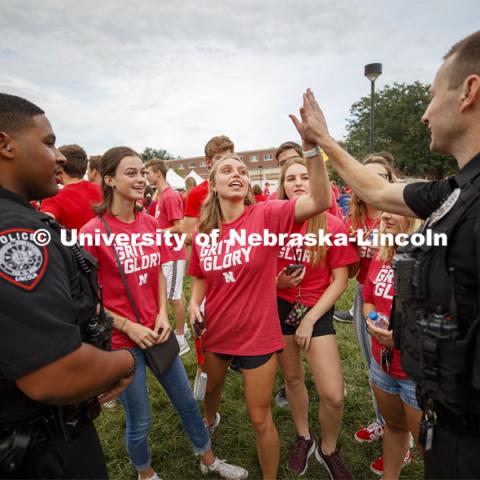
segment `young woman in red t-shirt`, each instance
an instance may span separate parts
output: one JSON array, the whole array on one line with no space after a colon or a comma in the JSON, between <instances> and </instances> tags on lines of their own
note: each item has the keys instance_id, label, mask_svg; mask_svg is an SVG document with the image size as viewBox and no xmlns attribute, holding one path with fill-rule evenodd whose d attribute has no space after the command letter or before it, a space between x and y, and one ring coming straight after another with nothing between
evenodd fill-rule
<instances>
[{"instance_id":1,"label":"young woman in red t-shirt","mask_svg":"<svg viewBox=\"0 0 480 480\"><path fill-rule=\"evenodd\" d=\"M166 285L161 264L169 260L167 249L136 235L149 235L154 239L160 224L155 219L137 207L137 201L143 197L146 182L143 162L136 152L127 147L116 147L107 151L102 157L100 164L102 179L103 203L97 207L97 213L102 216L95 218L82 227L82 233L94 235L97 231L107 235L108 231L104 221L115 238L115 248L139 317L137 322L135 310L129 301L112 246L104 243L88 246L88 250L97 258L99 283L103 288L104 307L113 315L112 349L129 348L136 358L136 370L133 380L120 397L126 419L126 443L129 456L141 480L159 480L151 465L151 454L148 447L148 437L151 425L151 410L147 382L145 349L166 340L171 332L167 312ZM243 468L228 464L214 456L209 436L190 386L183 364L178 355L157 379L177 411L195 452L200 458L200 468L203 473L214 472L227 479L240 479L248 477L248 472Z\"/></svg>"},{"instance_id":2,"label":"young woman in red t-shirt","mask_svg":"<svg viewBox=\"0 0 480 480\"><path fill-rule=\"evenodd\" d=\"M362 232L361 239L362 245L358 245L357 249L360 259L356 272L356 278L357 284L355 288L353 311L353 320L359 344L367 365L370 366L371 358L371 341L370 336L367 332L362 310L363 301L362 292L364 282L372 259L377 250L377 245L367 245L375 234L377 234L380 223L380 217L382 212L367 204L353 192L350 204L349 213L346 220L346 226L350 236L356 239ZM369 425L356 431L353 437L360 443L373 441L383 435L383 419L380 414L375 399L372 394L373 405L376 415L376 420ZM362 161L368 169L390 182L394 180L393 168L383 157L373 154L368 156ZM352 276L355 271L349 272Z\"/></svg>"},{"instance_id":3,"label":"young woman in red t-shirt","mask_svg":"<svg viewBox=\"0 0 480 480\"><path fill-rule=\"evenodd\" d=\"M219 230L218 240L201 246L199 234L193 239L189 273L194 276L190 309L192 324L203 322L200 306L205 297L205 328L203 342L205 353L204 368L208 376L205 404L206 423L213 429L221 421L218 412L225 375L232 357L238 358L244 383L245 399L249 415L255 431L258 456L264 478L276 478L279 460L279 439L272 417L271 404L276 365L276 352L282 349L284 344L277 316L276 301L276 266L280 245L275 240L274 245L259 244L243 246L237 241L231 240L236 233L263 234L265 230L276 236L282 233L289 233L294 223L301 223L329 207L331 195L324 163L318 149L304 136L304 149L313 151L308 163L312 185L310 194L290 201L272 201L251 205L249 199L249 178L246 166L240 158L233 155L224 156L215 163L209 177L209 193L202 209L198 231L207 235ZM303 122L305 115L321 115L311 91L306 92L301 113ZM304 135L302 122L294 118L294 122L301 135Z\"/></svg>"},{"instance_id":4,"label":"young woman in red t-shirt","mask_svg":"<svg viewBox=\"0 0 480 480\"><path fill-rule=\"evenodd\" d=\"M382 327L367 316L374 311L386 317L386 323L390 317L394 293L393 272L391 264L396 250L395 246L382 246L371 262L363 288L363 312L368 330L372 337L372 359L370 365L370 382L381 414L385 420L383 444L383 458L370 466L375 473L383 473L384 477L390 479L399 478L402 464L410 461L411 457L409 452L410 432L418 442L419 426L421 414L416 398L414 382L407 377L400 364L400 351L394 347L391 331L386 324ZM419 220L389 213L382 213L380 232L396 235L402 233L411 233L417 229Z\"/></svg>"},{"instance_id":5,"label":"young woman in red t-shirt","mask_svg":"<svg viewBox=\"0 0 480 480\"><path fill-rule=\"evenodd\" d=\"M301 475L308 469L308 459L315 451L315 442L311 435L308 418L309 401L301 355L302 350L312 372L317 392L321 399L318 414L322 435L316 454L317 459L326 466L332 478L351 478L347 468L343 463L336 446L342 423L344 390L343 375L332 320L332 307L348 286L348 267L357 263L359 258L353 245L333 245L294 246L290 243L281 250L278 263L277 302L281 327L286 347L278 357L284 379L288 401L298 434L287 464L290 470ZM279 199L289 199L300 198L310 192L309 177L304 160L298 157L289 160L281 169ZM323 212L305 222L294 231L303 235L314 234L318 240L319 230L333 238L347 237L347 231L342 221L327 212ZM283 274L291 264L302 265L305 271L302 280L297 286L282 288ZM304 316L299 318L298 326L291 321L292 310L297 302L309 309Z\"/></svg>"}]
</instances>

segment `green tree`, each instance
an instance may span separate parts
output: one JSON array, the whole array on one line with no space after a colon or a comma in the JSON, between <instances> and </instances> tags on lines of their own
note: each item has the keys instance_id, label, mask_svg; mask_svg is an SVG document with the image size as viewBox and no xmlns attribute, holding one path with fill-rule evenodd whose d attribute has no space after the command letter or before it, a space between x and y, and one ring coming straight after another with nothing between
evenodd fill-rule
<instances>
[{"instance_id":1,"label":"green tree","mask_svg":"<svg viewBox=\"0 0 480 480\"><path fill-rule=\"evenodd\" d=\"M150 147L146 147L142 153L140 155L143 161L145 162L153 158L158 158L163 160L167 160L172 159L175 157L172 155L167 151L163 149L155 149Z\"/></svg>"},{"instance_id":2,"label":"green tree","mask_svg":"<svg viewBox=\"0 0 480 480\"><path fill-rule=\"evenodd\" d=\"M429 149L430 139L430 133L428 129L420 120L430 100L429 85L425 85L417 81L413 84L395 83L391 86L387 85L375 94L375 101L376 151L387 151L393 154L395 158L395 168L410 176L422 176L427 175L439 179L455 171L456 163L453 158L432 153ZM357 158L361 158L368 154L370 130L370 96L365 96L352 105L350 112L352 118L348 119L346 142L350 153Z\"/></svg>"}]
</instances>

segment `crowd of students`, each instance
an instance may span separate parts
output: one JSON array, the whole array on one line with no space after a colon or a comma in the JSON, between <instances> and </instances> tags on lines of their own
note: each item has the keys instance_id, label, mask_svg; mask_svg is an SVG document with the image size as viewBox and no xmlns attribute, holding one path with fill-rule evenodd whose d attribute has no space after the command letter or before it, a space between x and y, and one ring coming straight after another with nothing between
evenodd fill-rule
<instances>
[{"instance_id":1,"label":"crowd of students","mask_svg":"<svg viewBox=\"0 0 480 480\"><path fill-rule=\"evenodd\" d=\"M281 172L278 193L251 186L247 165L234 152L234 143L226 136L213 137L204 147L210 177L199 185L188 185L184 195L172 189L166 181L167 163L157 158L144 163L135 151L127 147L115 147L88 162L85 151L74 144L59 149L67 160L62 173L63 188L56 196L42 202L39 208L67 227L79 229L82 233L153 234L159 229L185 235L191 246L189 260L186 246L95 245L86 247L98 262L98 277L105 306L113 317L113 349L132 348L138 364L134 379L120 397L126 420L126 443L129 457L141 480L159 478L152 465L148 439L152 416L147 383L145 349L168 339L172 330L167 316L167 302L173 309L179 354L162 375L155 375L177 412L195 453L200 456L202 473L215 472L225 478L238 479L249 476L245 469L214 457L210 437L221 422L220 405L224 380L230 363L241 373L247 410L255 433L258 458L264 478L276 478L280 459L279 436L272 418L272 398L277 366L283 377L286 396L297 434L287 461L289 470L303 476L313 453L334 480L352 478L336 444L342 427L345 387L333 321L334 304L348 287L348 279L356 275L354 321L360 347L369 368L376 422L354 434L358 442L368 442L384 436L383 456L371 463L372 471L388 478L398 478L403 464L410 461L410 431L417 439L420 414L412 383L400 368L398 351L393 346L391 331L375 322L372 312L389 317L393 299L392 248L349 244L335 246L301 244L240 246L231 242L230 232L289 234L314 234L318 240L319 232L352 236L362 229L365 239L375 232L412 232L416 225L413 219L379 212L353 194L348 216L344 219L329 181L322 153L303 126L304 115L317 113L311 92L305 94L300 118L291 117L303 144L285 142L275 154ZM193 278L190 304L188 308L190 323L201 335L207 383L202 417L180 357L190 350L183 279L186 272ZM308 417L309 403L302 353L310 369L320 400L317 427L312 428ZM374 154L363 161L367 167L390 182L396 181L390 159ZM197 236L219 230L219 236L208 244L197 242ZM146 186L154 188L152 199L145 201ZM322 432L317 445L314 432ZM87 170L89 182L82 179Z\"/></svg>"}]
</instances>

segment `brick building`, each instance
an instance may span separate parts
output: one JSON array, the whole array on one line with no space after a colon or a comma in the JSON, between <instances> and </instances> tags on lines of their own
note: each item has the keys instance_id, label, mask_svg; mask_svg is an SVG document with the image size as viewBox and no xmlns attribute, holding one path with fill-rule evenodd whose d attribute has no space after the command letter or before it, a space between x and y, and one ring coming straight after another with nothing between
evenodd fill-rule
<instances>
[{"instance_id":1,"label":"brick building","mask_svg":"<svg viewBox=\"0 0 480 480\"><path fill-rule=\"evenodd\" d=\"M279 170L276 162L274 156L276 148L268 148L264 149L236 152L246 164L249 170L250 177L252 185L259 184L262 186L267 182L274 185L278 185L279 175ZM205 161L205 156L180 159L167 160L168 165L183 176L187 175L192 169L201 176L206 179L208 176L208 170Z\"/></svg>"}]
</instances>

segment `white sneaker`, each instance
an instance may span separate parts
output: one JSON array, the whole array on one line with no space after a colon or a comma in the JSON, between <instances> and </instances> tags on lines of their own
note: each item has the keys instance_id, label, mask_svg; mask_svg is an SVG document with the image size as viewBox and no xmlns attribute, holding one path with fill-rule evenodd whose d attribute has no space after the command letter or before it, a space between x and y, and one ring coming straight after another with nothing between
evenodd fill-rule
<instances>
[{"instance_id":1,"label":"white sneaker","mask_svg":"<svg viewBox=\"0 0 480 480\"><path fill-rule=\"evenodd\" d=\"M208 466L200 462L200 468L201 472L205 475L209 473L215 473L222 477L226 479L232 480L236 480L245 479L248 477L248 471L242 467L227 463L226 464L226 460L221 460L216 458L213 464Z\"/></svg>"},{"instance_id":2,"label":"white sneaker","mask_svg":"<svg viewBox=\"0 0 480 480\"><path fill-rule=\"evenodd\" d=\"M144 480L164 480L160 477L159 477L157 473L155 473L150 477ZM138 480L141 480L140 473L138 476Z\"/></svg>"},{"instance_id":3,"label":"white sneaker","mask_svg":"<svg viewBox=\"0 0 480 480\"><path fill-rule=\"evenodd\" d=\"M116 407L118 402L116 401L118 400L113 400L106 402L102 405L106 408L110 408L109 409Z\"/></svg>"},{"instance_id":4,"label":"white sneaker","mask_svg":"<svg viewBox=\"0 0 480 480\"><path fill-rule=\"evenodd\" d=\"M204 420L205 427L206 427L208 431L210 436L212 436L214 431L219 424L221 420L221 416L220 416L219 412L216 412L214 424L209 426L208 424L207 426L205 419Z\"/></svg>"},{"instance_id":5,"label":"white sneaker","mask_svg":"<svg viewBox=\"0 0 480 480\"><path fill-rule=\"evenodd\" d=\"M182 356L189 352L190 351L190 347L188 343L182 335L183 338L181 338L178 336L177 335L177 339L180 348L179 355Z\"/></svg>"},{"instance_id":6,"label":"white sneaker","mask_svg":"<svg viewBox=\"0 0 480 480\"><path fill-rule=\"evenodd\" d=\"M190 328L186 325L185 324L184 331L184 335L185 339L187 339L191 338L191 332Z\"/></svg>"}]
</instances>

